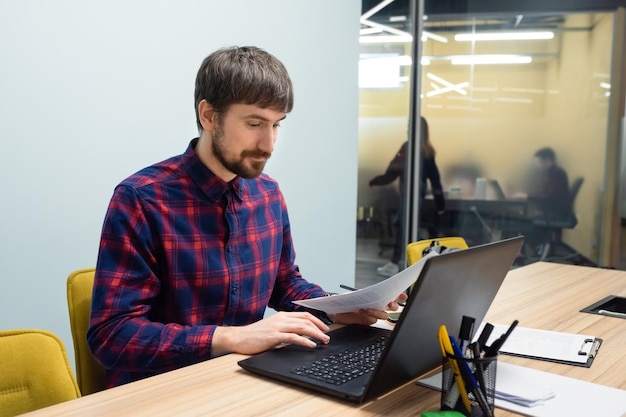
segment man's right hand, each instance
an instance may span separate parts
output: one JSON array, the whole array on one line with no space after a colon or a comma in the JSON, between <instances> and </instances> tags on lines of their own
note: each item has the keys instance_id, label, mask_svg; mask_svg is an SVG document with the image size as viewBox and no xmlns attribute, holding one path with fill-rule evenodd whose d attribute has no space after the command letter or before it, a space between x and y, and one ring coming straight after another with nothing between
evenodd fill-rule
<instances>
[{"instance_id":1,"label":"man's right hand","mask_svg":"<svg viewBox=\"0 0 626 417\"><path fill-rule=\"evenodd\" d=\"M313 348L317 345L312 339L318 340L325 345L331 339L324 333L330 329L320 319L307 312L279 312L264 319L246 326L235 326L231 327L223 326L217 327L213 336L211 355L213 357L229 353L254 354L262 352L284 343L296 344L307 347Z\"/></svg>"}]
</instances>

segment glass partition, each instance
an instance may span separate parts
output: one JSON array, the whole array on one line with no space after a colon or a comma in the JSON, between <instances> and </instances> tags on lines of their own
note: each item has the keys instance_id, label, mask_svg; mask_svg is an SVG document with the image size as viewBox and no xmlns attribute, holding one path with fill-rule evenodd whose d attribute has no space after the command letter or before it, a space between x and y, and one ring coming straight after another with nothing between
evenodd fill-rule
<instances>
[{"instance_id":1,"label":"glass partition","mask_svg":"<svg viewBox=\"0 0 626 417\"><path fill-rule=\"evenodd\" d=\"M425 15L421 40L421 114L427 123L443 190L445 208L438 207L431 182L426 182L427 191L420 205L418 239L439 236L461 236L470 246L520 234L527 236L527 243L516 264L521 265L541 260L591 265L598 265L602 223L602 210L611 81L611 56L613 41L614 13L547 14L459 16ZM362 43L359 136L359 158L357 262L357 280L364 280L364 285L383 278L397 269L376 270L393 261L400 269L405 266L403 246L398 247L398 234L406 230L402 223L404 202L398 166L402 166L401 148L408 138L411 87L409 78L411 42L401 42L400 33L393 43ZM415 146L416 151L423 161L425 146Z\"/></svg>"},{"instance_id":2,"label":"glass partition","mask_svg":"<svg viewBox=\"0 0 626 417\"><path fill-rule=\"evenodd\" d=\"M360 102L359 107L359 162L358 185L356 274L358 284L369 285L395 273L405 265L404 255L406 242L405 209L406 200L403 195L406 155L400 150L408 140L411 102L411 72L413 63L412 52L414 33L419 32L412 23L419 10L410 8L420 2L397 2L386 1L364 1L360 35L361 53L359 69Z\"/></svg>"},{"instance_id":3,"label":"glass partition","mask_svg":"<svg viewBox=\"0 0 626 417\"><path fill-rule=\"evenodd\" d=\"M603 186L610 79L613 13L591 13L586 14L526 15L475 18L464 21L450 21L443 17L428 22L446 42L427 40L424 51L422 112L430 122L432 138L438 149L438 158L448 204L439 233L461 235L472 245L523 233L528 238L521 264L538 260L570 261L594 266L598 256L600 203Z\"/></svg>"}]
</instances>

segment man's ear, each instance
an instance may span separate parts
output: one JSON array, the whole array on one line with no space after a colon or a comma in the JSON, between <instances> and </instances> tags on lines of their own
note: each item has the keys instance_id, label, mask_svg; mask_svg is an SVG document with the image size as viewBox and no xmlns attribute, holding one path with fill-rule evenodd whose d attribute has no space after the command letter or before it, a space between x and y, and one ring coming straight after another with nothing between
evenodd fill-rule
<instances>
[{"instance_id":1,"label":"man's ear","mask_svg":"<svg viewBox=\"0 0 626 417\"><path fill-rule=\"evenodd\" d=\"M208 131L212 131L215 126L215 122L217 119L217 114L214 110L212 106L204 99L198 103L198 112L199 120L203 130Z\"/></svg>"}]
</instances>

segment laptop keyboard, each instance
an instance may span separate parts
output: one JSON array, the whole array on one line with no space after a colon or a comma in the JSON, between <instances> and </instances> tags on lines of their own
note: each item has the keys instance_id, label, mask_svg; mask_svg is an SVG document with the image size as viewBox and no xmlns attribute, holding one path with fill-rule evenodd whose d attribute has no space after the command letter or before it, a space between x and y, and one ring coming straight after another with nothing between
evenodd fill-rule
<instances>
[{"instance_id":1,"label":"laptop keyboard","mask_svg":"<svg viewBox=\"0 0 626 417\"><path fill-rule=\"evenodd\" d=\"M291 373L335 385L341 385L357 377L364 375L373 371L379 360L388 338L383 336L377 339L369 345L351 350L347 350L319 359L311 364L293 369Z\"/></svg>"}]
</instances>

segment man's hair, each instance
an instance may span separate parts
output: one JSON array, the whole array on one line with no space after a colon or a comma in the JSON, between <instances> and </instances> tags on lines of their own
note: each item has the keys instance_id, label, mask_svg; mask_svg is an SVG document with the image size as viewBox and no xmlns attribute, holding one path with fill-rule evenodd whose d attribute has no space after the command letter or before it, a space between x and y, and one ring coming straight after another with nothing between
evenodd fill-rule
<instances>
[{"instance_id":1,"label":"man's hair","mask_svg":"<svg viewBox=\"0 0 626 417\"><path fill-rule=\"evenodd\" d=\"M220 48L203 60L197 74L195 86L195 105L196 119L199 131L202 131L198 111L199 102L206 100L217 113L225 113L231 104L253 104L265 108L269 108L288 113L292 110L294 100L292 83L285 67L277 58L262 49L250 46L242 47L236 47Z\"/></svg>"},{"instance_id":2,"label":"man's hair","mask_svg":"<svg viewBox=\"0 0 626 417\"><path fill-rule=\"evenodd\" d=\"M552 148L548 147L544 147L535 152L534 156L540 159L545 160L549 160L553 162L557 161L556 160L556 156L555 152Z\"/></svg>"}]
</instances>

